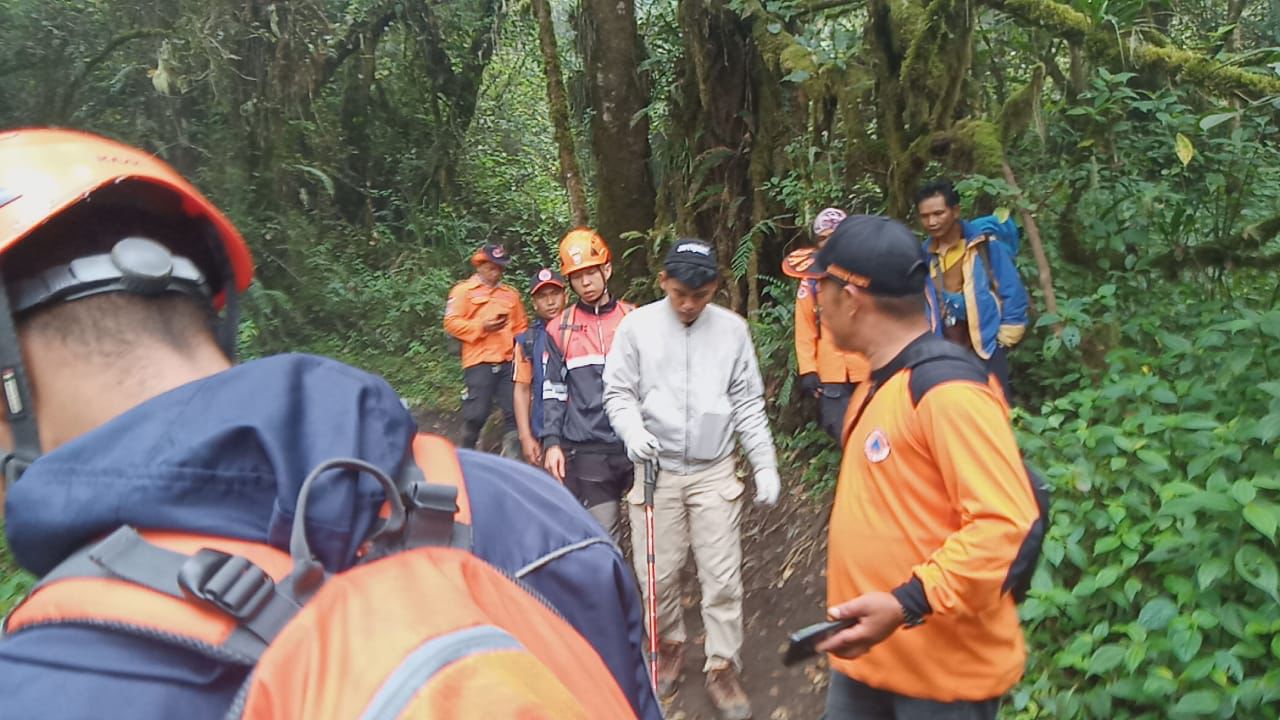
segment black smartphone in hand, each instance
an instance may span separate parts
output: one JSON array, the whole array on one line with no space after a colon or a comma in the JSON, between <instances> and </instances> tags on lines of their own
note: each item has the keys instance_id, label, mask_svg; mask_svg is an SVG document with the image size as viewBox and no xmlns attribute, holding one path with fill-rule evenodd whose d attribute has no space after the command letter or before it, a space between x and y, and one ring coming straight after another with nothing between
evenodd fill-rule
<instances>
[{"instance_id":1,"label":"black smartphone in hand","mask_svg":"<svg viewBox=\"0 0 1280 720\"><path fill-rule=\"evenodd\" d=\"M857 623L857 618L850 618L813 624L793 633L789 637L789 643L783 658L783 664L789 666L810 658L817 654L815 647L818 643L837 632L852 626Z\"/></svg>"}]
</instances>

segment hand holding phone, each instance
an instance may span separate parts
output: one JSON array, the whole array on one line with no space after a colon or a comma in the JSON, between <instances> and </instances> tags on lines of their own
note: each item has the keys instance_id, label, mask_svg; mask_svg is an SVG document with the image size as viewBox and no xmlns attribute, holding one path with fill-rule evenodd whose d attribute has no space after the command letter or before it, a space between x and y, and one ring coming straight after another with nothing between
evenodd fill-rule
<instances>
[{"instance_id":1,"label":"hand holding phone","mask_svg":"<svg viewBox=\"0 0 1280 720\"><path fill-rule=\"evenodd\" d=\"M810 658L817 654L815 647L818 643L837 632L852 626L858 622L857 617L840 620L830 621L813 624L793 633L789 637L789 644L783 658L783 664L789 666Z\"/></svg>"}]
</instances>

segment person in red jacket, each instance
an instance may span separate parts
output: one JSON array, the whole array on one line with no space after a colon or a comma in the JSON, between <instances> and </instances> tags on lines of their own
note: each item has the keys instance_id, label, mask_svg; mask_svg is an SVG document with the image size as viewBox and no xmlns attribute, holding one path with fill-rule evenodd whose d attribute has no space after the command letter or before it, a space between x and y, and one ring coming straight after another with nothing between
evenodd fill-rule
<instances>
[{"instance_id":1,"label":"person in red jacket","mask_svg":"<svg viewBox=\"0 0 1280 720\"><path fill-rule=\"evenodd\" d=\"M845 212L836 208L827 208L819 212L812 225L816 246L795 251L783 263L783 273L800 279L795 305L795 347L799 388L802 395L816 397L819 403L819 426L838 442L843 419L856 385L867 378L869 367L865 356L860 353L843 351L836 347L829 334L823 331L817 299L817 281L804 277L797 267L806 267L812 262L813 254L820 249L846 216Z\"/></svg>"},{"instance_id":2,"label":"person in red jacket","mask_svg":"<svg viewBox=\"0 0 1280 720\"><path fill-rule=\"evenodd\" d=\"M824 324L839 347L868 354L872 375L855 393L843 435L845 446L829 527L828 616L856 623L825 640L818 649L832 654L827 718L912 720L938 718L994 720L1000 699L1021 677L1027 656L1012 590L1034 562L1034 543L1043 526L1031 481L1019 453L999 386L977 361L931 332L924 293L929 268L915 236L903 225L885 217L855 216L842 223L807 271L818 283Z\"/></svg>"},{"instance_id":3,"label":"person in red jacket","mask_svg":"<svg viewBox=\"0 0 1280 720\"><path fill-rule=\"evenodd\" d=\"M566 234L560 245L561 272L580 299L547 325L548 357L545 369L542 436L545 469L564 483L618 543L621 537L620 500L633 483L633 465L624 445L612 427L603 404L603 370L618 324L635 306L612 297L607 284L612 274L611 256L608 246L596 231L580 227Z\"/></svg>"}]
</instances>

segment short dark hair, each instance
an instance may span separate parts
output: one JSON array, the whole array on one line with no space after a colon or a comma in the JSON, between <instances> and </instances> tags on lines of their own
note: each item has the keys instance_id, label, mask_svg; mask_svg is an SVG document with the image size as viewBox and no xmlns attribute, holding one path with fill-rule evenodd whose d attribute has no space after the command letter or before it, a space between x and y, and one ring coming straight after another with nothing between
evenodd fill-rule
<instances>
[{"instance_id":1,"label":"short dark hair","mask_svg":"<svg viewBox=\"0 0 1280 720\"><path fill-rule=\"evenodd\" d=\"M150 298L122 293L110 293L38 307L16 318L18 328L25 332L44 334L97 355L121 357L143 336L179 349L185 349L202 336L214 337L216 318L211 304L174 292ZM126 237L137 236L153 239L194 262L208 278L217 278L213 256L202 234L205 230L198 222L154 216L135 207L99 206L87 203L63 213L25 238L0 259L0 268L6 284L11 287L18 281L82 257L110 252L115 243Z\"/></svg>"},{"instance_id":2,"label":"short dark hair","mask_svg":"<svg viewBox=\"0 0 1280 720\"><path fill-rule=\"evenodd\" d=\"M892 296L872 295L876 308L890 318L903 321L916 319L925 317L926 311L926 301L923 293L900 296Z\"/></svg>"},{"instance_id":3,"label":"short dark hair","mask_svg":"<svg viewBox=\"0 0 1280 720\"><path fill-rule=\"evenodd\" d=\"M915 202L917 206L925 200L939 195L943 197L948 207L957 207L961 202L960 196L953 183L949 179L939 178L927 183L920 188L916 195Z\"/></svg>"},{"instance_id":4,"label":"short dark hair","mask_svg":"<svg viewBox=\"0 0 1280 720\"><path fill-rule=\"evenodd\" d=\"M718 279L718 273L715 269L684 263L672 263L665 266L664 270L667 277L678 281L691 290L698 290L710 284Z\"/></svg>"}]
</instances>

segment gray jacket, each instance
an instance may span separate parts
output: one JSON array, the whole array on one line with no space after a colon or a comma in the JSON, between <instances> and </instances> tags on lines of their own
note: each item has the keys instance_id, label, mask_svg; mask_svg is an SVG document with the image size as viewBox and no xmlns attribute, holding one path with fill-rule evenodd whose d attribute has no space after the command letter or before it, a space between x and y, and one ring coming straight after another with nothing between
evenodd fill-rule
<instances>
[{"instance_id":1,"label":"gray jacket","mask_svg":"<svg viewBox=\"0 0 1280 720\"><path fill-rule=\"evenodd\" d=\"M621 321L606 359L604 373L604 405L613 429L625 443L640 428L646 429L659 440L661 469L677 474L690 474L711 467L733 452L733 435L735 431L755 471L777 468L777 459L765 411L762 380L747 323L736 313L716 305L708 305L692 325L684 326L665 298L635 310Z\"/></svg>"}]
</instances>

